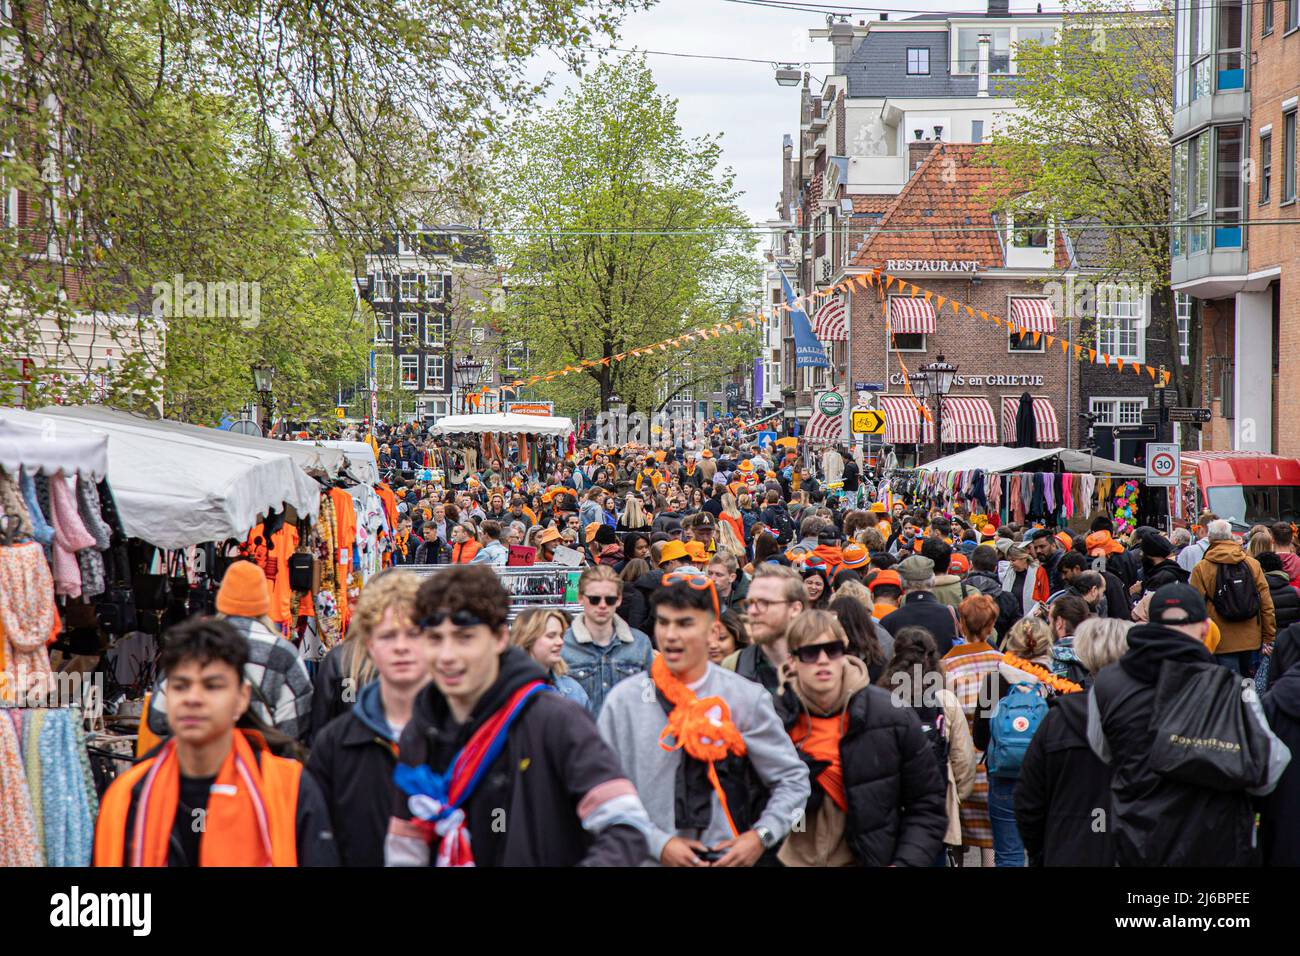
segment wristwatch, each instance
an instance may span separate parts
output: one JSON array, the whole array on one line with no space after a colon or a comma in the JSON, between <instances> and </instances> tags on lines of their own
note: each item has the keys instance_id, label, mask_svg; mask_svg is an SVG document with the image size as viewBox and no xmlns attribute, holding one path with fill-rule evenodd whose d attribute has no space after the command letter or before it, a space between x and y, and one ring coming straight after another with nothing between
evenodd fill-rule
<instances>
[{"instance_id":1,"label":"wristwatch","mask_svg":"<svg viewBox=\"0 0 1300 956\"><path fill-rule=\"evenodd\" d=\"M754 827L754 832L757 834L764 849L771 849L777 844L777 838L769 828L762 826Z\"/></svg>"}]
</instances>

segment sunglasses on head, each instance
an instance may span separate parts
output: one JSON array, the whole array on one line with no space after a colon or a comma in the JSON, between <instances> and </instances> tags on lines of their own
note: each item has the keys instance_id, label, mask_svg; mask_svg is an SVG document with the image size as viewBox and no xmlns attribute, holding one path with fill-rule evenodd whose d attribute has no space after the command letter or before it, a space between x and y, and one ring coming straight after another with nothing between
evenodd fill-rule
<instances>
[{"instance_id":1,"label":"sunglasses on head","mask_svg":"<svg viewBox=\"0 0 1300 956\"><path fill-rule=\"evenodd\" d=\"M620 599L617 595L583 595L584 599L594 605L598 605L603 604L612 607L616 605Z\"/></svg>"},{"instance_id":2,"label":"sunglasses on head","mask_svg":"<svg viewBox=\"0 0 1300 956\"><path fill-rule=\"evenodd\" d=\"M453 612L438 609L418 622L420 628L425 629L440 627L445 621L450 620L454 626L462 628L475 627L486 623L470 611L460 610Z\"/></svg>"},{"instance_id":3,"label":"sunglasses on head","mask_svg":"<svg viewBox=\"0 0 1300 956\"><path fill-rule=\"evenodd\" d=\"M663 586L670 586L683 583L694 590L702 591L706 590L711 594L715 615L720 618L720 604L713 580L704 572L692 569L678 569L665 574L662 579Z\"/></svg>"},{"instance_id":4,"label":"sunglasses on head","mask_svg":"<svg viewBox=\"0 0 1300 956\"><path fill-rule=\"evenodd\" d=\"M802 646L793 652L801 664L813 664L817 663L822 652L825 652L829 661L834 661L843 657L845 653L845 645L840 641L830 641L832 642L821 643Z\"/></svg>"}]
</instances>

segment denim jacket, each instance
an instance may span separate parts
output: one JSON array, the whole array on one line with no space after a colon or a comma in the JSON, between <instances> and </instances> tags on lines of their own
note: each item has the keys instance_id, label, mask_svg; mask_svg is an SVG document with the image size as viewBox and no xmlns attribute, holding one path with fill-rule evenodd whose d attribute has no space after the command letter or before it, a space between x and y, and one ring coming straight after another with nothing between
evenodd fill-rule
<instances>
[{"instance_id":1,"label":"denim jacket","mask_svg":"<svg viewBox=\"0 0 1300 956\"><path fill-rule=\"evenodd\" d=\"M549 675L548 680L563 697L572 701L591 713L592 709L590 701L582 686L575 680L567 675L557 675L553 673Z\"/></svg>"},{"instance_id":2,"label":"denim jacket","mask_svg":"<svg viewBox=\"0 0 1300 956\"><path fill-rule=\"evenodd\" d=\"M648 670L653 660L653 648L646 634L630 627L621 617L614 615L615 634L607 646L601 647L595 643L585 625L583 617L579 616L565 633L562 656L568 667L568 675L581 686L589 698L591 713L598 714L605 698L613 686L626 678Z\"/></svg>"}]
</instances>

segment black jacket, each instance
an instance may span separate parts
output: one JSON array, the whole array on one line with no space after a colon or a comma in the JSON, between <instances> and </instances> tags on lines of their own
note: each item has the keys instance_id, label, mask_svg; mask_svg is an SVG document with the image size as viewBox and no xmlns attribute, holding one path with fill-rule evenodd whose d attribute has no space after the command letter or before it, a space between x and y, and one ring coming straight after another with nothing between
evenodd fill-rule
<instances>
[{"instance_id":1,"label":"black jacket","mask_svg":"<svg viewBox=\"0 0 1300 956\"><path fill-rule=\"evenodd\" d=\"M839 747L847 809L845 839L856 861L863 866L932 866L941 849L947 825L946 780L941 776L932 745L925 738L919 719L910 707L895 707L890 692L870 685L852 695L847 705L847 723ZM774 702L787 730L792 728L805 708L789 686ZM814 783L826 766L801 752ZM816 811L815 801L825 793L816 785L805 813L811 817Z\"/></svg>"},{"instance_id":2,"label":"black jacket","mask_svg":"<svg viewBox=\"0 0 1300 956\"><path fill-rule=\"evenodd\" d=\"M1132 605L1127 588L1117 575L1108 570L1101 573L1105 582L1104 594L1106 601L1106 617L1126 621L1132 621L1131 611Z\"/></svg>"},{"instance_id":3,"label":"black jacket","mask_svg":"<svg viewBox=\"0 0 1300 956\"><path fill-rule=\"evenodd\" d=\"M1128 632L1129 650L1120 661L1101 670L1091 691L1108 751L1112 777L1112 829L1118 866L1211 866L1254 865L1258 853L1252 849L1254 817L1251 800L1244 790L1224 792L1197 787L1165 778L1148 766L1156 730L1151 727L1155 693L1161 665L1166 661L1209 664L1215 661L1204 644L1178 631L1156 624L1139 624Z\"/></svg>"},{"instance_id":4,"label":"black jacket","mask_svg":"<svg viewBox=\"0 0 1300 956\"><path fill-rule=\"evenodd\" d=\"M1300 620L1300 592L1290 585L1286 572L1269 572L1265 575L1273 601L1277 633Z\"/></svg>"},{"instance_id":5,"label":"black jacket","mask_svg":"<svg viewBox=\"0 0 1300 956\"><path fill-rule=\"evenodd\" d=\"M646 858L646 841L640 830L616 822L594 836L583 829L578 806L603 784L627 782L617 756L599 734L593 719L583 708L555 693L540 693L529 700L509 730L506 744L463 806L476 866L632 866ZM417 697L412 718L401 736L399 761L414 766L427 763L437 773L445 773L455 756L483 722L493 716L522 685L546 678L542 669L522 650L511 646L502 654L498 678L478 702L465 725L456 723L444 697L432 683ZM395 791L392 816L401 821L411 820L406 794Z\"/></svg>"},{"instance_id":6,"label":"black jacket","mask_svg":"<svg viewBox=\"0 0 1300 956\"><path fill-rule=\"evenodd\" d=\"M1000 642L1013 625L1021 618L1022 612L1019 598L1002 589L1000 580L994 572L985 572L976 570L971 572L965 577L964 582L994 600L998 608L998 615L995 625L995 631Z\"/></svg>"},{"instance_id":7,"label":"black jacket","mask_svg":"<svg viewBox=\"0 0 1300 956\"><path fill-rule=\"evenodd\" d=\"M1273 792L1259 800L1262 860L1266 866L1300 866L1300 817L1296 814L1300 803L1300 767L1295 756L1300 753L1300 666L1289 666L1272 682L1261 702L1271 729L1291 750L1293 758Z\"/></svg>"},{"instance_id":8,"label":"black jacket","mask_svg":"<svg viewBox=\"0 0 1300 956\"><path fill-rule=\"evenodd\" d=\"M350 672L350 656L354 649L353 643L345 641L333 647L317 667L314 677L311 718L311 731L314 735L336 718L350 710L356 698L356 692L360 688L352 688L350 693L345 693L346 687L344 682ZM314 743L314 738L309 737L309 743Z\"/></svg>"},{"instance_id":9,"label":"black jacket","mask_svg":"<svg viewBox=\"0 0 1300 956\"><path fill-rule=\"evenodd\" d=\"M1189 573L1178 565L1176 561L1171 559L1155 564L1149 562L1144 564L1143 591L1153 591L1166 584L1173 583L1188 583Z\"/></svg>"},{"instance_id":10,"label":"black jacket","mask_svg":"<svg viewBox=\"0 0 1300 956\"><path fill-rule=\"evenodd\" d=\"M1075 693L1049 697L1049 709L1025 753L1014 795L1016 819L1030 866L1114 866L1114 848L1109 826L1111 798L1111 769L1090 750L1087 735L1087 693Z\"/></svg>"},{"instance_id":11,"label":"black jacket","mask_svg":"<svg viewBox=\"0 0 1300 956\"><path fill-rule=\"evenodd\" d=\"M760 647L755 643L741 649L737 657L736 674L761 685L770 692L776 693L780 682L780 676Z\"/></svg>"},{"instance_id":12,"label":"black jacket","mask_svg":"<svg viewBox=\"0 0 1300 956\"><path fill-rule=\"evenodd\" d=\"M379 684L374 682L361 689L356 706L330 722L316 735L306 766L321 786L342 866L384 866L384 842L393 796L393 772L396 762L396 743L392 740L379 703Z\"/></svg>"},{"instance_id":13,"label":"black jacket","mask_svg":"<svg viewBox=\"0 0 1300 956\"><path fill-rule=\"evenodd\" d=\"M901 628L909 626L919 626L929 630L935 640L940 658L952 648L956 638L955 614L953 609L941 603L930 592L915 592L906 595L899 608L886 616L881 623L891 635L896 636Z\"/></svg>"},{"instance_id":14,"label":"black jacket","mask_svg":"<svg viewBox=\"0 0 1300 956\"><path fill-rule=\"evenodd\" d=\"M842 477L843 487L846 492L852 492L859 490L860 478L860 471L855 460L850 457L845 460Z\"/></svg>"},{"instance_id":15,"label":"black jacket","mask_svg":"<svg viewBox=\"0 0 1300 956\"><path fill-rule=\"evenodd\" d=\"M650 606L650 598L661 585L664 571L655 569L646 573L624 588L623 605L628 608L627 614L620 613L631 627L641 631L654 640L654 619Z\"/></svg>"}]
</instances>

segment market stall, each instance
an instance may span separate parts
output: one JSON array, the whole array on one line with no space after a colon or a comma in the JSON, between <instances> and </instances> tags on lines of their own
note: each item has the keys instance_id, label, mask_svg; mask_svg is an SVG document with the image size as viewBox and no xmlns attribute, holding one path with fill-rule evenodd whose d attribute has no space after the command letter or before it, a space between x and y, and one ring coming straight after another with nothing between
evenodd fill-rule
<instances>
[{"instance_id":1,"label":"market stall","mask_svg":"<svg viewBox=\"0 0 1300 956\"><path fill-rule=\"evenodd\" d=\"M574 422L565 417L508 413L444 416L430 429L434 435L467 439L460 450L450 447L442 450L443 459L433 464L456 482L457 476L463 477L477 473L479 457L484 461L505 460L510 456L510 444L514 445L515 460L529 465L532 471L538 471L542 458L542 442L554 442L556 451L562 456L575 450Z\"/></svg>"},{"instance_id":2,"label":"market stall","mask_svg":"<svg viewBox=\"0 0 1300 956\"><path fill-rule=\"evenodd\" d=\"M431 430L434 435L493 434L563 437L573 434L574 426L569 418L554 416L540 416L505 413L480 414L445 416L436 423Z\"/></svg>"}]
</instances>

